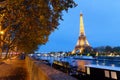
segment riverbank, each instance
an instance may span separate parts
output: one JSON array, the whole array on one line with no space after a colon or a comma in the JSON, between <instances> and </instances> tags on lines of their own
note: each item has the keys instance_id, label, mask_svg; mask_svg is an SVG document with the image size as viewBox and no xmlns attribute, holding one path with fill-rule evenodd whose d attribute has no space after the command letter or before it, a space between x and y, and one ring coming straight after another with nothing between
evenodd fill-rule
<instances>
[{"instance_id":1,"label":"riverbank","mask_svg":"<svg viewBox=\"0 0 120 80\"><path fill-rule=\"evenodd\" d=\"M0 80L29 80L29 77L28 72L26 68L26 65L24 60L14 59L8 59L6 60L2 61L4 62L0 62Z\"/></svg>"}]
</instances>

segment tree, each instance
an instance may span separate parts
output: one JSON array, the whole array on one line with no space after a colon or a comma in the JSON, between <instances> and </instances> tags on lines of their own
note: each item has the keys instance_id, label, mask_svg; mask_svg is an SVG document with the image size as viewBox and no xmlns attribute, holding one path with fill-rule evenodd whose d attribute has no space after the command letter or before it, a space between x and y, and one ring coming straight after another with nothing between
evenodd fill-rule
<instances>
[{"instance_id":1,"label":"tree","mask_svg":"<svg viewBox=\"0 0 120 80\"><path fill-rule=\"evenodd\" d=\"M110 46L106 46L105 48L105 52L108 52L109 53L113 51L112 47Z\"/></svg>"},{"instance_id":2,"label":"tree","mask_svg":"<svg viewBox=\"0 0 120 80\"><path fill-rule=\"evenodd\" d=\"M120 46L116 46L118 47L113 47L113 52L117 52L115 53L120 54Z\"/></svg>"},{"instance_id":3,"label":"tree","mask_svg":"<svg viewBox=\"0 0 120 80\"><path fill-rule=\"evenodd\" d=\"M6 42L8 53L9 49L13 49L17 47L17 50L20 52L24 52L29 53L37 49L38 45L42 45L46 43L48 40L49 35L56 29L59 24L59 20L63 20L62 17L62 11L68 11L69 8L72 8L76 6L75 2L72 0L4 0L6 1L4 7L4 11L3 9L0 13L5 15L4 16L4 17L1 23L2 23L2 29L4 30L6 29L7 36L9 33L9 43L7 43Z\"/></svg>"},{"instance_id":4,"label":"tree","mask_svg":"<svg viewBox=\"0 0 120 80\"><path fill-rule=\"evenodd\" d=\"M83 55L91 54L93 52L92 49L93 51L92 47L88 47L90 46L86 47L85 47L82 53L83 53Z\"/></svg>"},{"instance_id":5,"label":"tree","mask_svg":"<svg viewBox=\"0 0 120 80\"><path fill-rule=\"evenodd\" d=\"M105 51L105 46L102 46L94 48L94 51L101 53Z\"/></svg>"}]
</instances>

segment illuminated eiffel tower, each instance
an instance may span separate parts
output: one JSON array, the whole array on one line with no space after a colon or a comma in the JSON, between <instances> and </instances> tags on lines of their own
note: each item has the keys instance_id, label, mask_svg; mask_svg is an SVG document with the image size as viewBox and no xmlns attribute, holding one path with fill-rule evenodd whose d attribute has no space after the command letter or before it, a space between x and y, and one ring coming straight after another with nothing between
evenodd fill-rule
<instances>
[{"instance_id":1,"label":"illuminated eiffel tower","mask_svg":"<svg viewBox=\"0 0 120 80\"><path fill-rule=\"evenodd\" d=\"M87 47L91 48L86 38L84 28L83 18L83 14L80 14L80 31L78 40L76 45L73 51L72 50L72 54L75 54L77 52L82 53L85 48Z\"/></svg>"}]
</instances>

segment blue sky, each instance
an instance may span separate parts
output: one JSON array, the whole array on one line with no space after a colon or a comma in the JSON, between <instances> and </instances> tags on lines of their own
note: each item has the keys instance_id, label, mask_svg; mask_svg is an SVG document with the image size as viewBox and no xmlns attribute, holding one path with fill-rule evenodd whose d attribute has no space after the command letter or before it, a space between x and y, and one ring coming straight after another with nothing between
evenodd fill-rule
<instances>
[{"instance_id":1,"label":"blue sky","mask_svg":"<svg viewBox=\"0 0 120 80\"><path fill-rule=\"evenodd\" d=\"M38 51L40 52L63 51L72 51L74 48L77 42L78 37L79 33L79 16L81 11L83 14L84 24L86 36L88 41L92 47L103 46L107 45L114 46L120 46L120 0L75 0L75 1L78 5L77 7L70 9L69 9L68 13L64 12L63 15L63 17L64 21L60 21L60 24L56 30L49 36L49 40L46 44L46 45L40 47Z\"/></svg>"}]
</instances>

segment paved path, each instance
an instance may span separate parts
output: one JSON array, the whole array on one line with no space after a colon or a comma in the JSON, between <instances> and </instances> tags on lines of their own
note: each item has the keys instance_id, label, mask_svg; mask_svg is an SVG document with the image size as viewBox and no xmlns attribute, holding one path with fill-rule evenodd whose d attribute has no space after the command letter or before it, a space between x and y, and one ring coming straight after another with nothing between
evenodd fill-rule
<instances>
[{"instance_id":1,"label":"paved path","mask_svg":"<svg viewBox=\"0 0 120 80\"><path fill-rule=\"evenodd\" d=\"M5 60L4 62L0 62L0 80L29 80L29 76L28 72L26 68L26 65L25 60L13 59L11 60Z\"/></svg>"}]
</instances>

